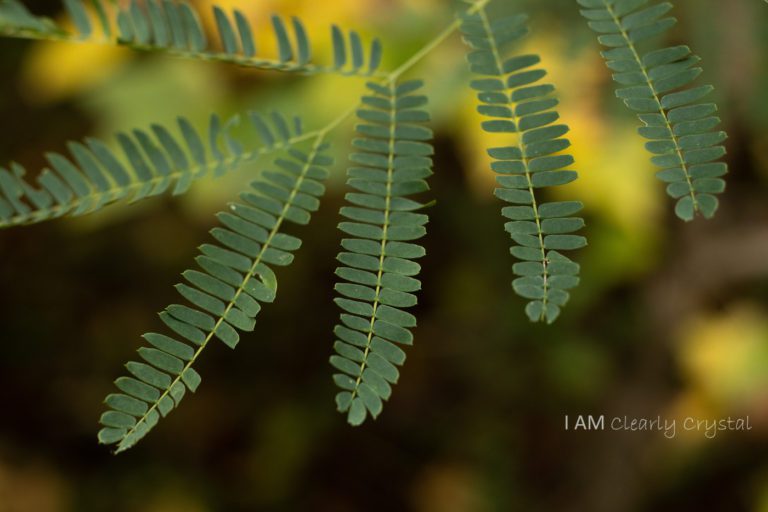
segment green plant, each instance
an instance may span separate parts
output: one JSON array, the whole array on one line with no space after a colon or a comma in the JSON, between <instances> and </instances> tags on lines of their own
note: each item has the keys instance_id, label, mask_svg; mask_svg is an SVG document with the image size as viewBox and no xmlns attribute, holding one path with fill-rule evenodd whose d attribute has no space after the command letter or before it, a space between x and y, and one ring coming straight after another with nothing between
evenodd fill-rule
<instances>
[{"instance_id":1,"label":"green plant","mask_svg":"<svg viewBox=\"0 0 768 512\"><path fill-rule=\"evenodd\" d=\"M554 124L560 117L554 110L559 101L551 96L555 86L537 83L547 74L544 69L529 69L540 62L538 55L524 55L505 58L505 50L526 34L525 15L492 22L481 8L477 13L465 13L462 24L465 40L475 49L468 55L472 71L483 78L471 81L471 87L478 91L479 112L491 120L483 122L483 129L490 132L518 133L516 145L489 149L489 154L493 158L492 169L498 173L496 195L504 201L516 205L503 208L502 214L511 221L504 226L516 244L510 252L520 260L512 269L519 277L513 283L514 290L524 298L531 300L525 310L531 320L554 321L569 298L567 290L578 285L579 266L557 251L579 249L587 244L586 238L571 234L584 226L584 220L572 216L583 208L577 201L541 203L538 197L538 189L567 184L578 178L574 170L561 170L575 162L570 155L559 154L571 145L563 136L569 131L565 124Z\"/></svg>"},{"instance_id":2,"label":"green plant","mask_svg":"<svg viewBox=\"0 0 768 512\"><path fill-rule=\"evenodd\" d=\"M708 85L685 89L702 73L702 68L695 66L701 60L685 45L656 50L641 55L637 45L670 29L677 21L672 17L661 18L673 8L672 3L664 2L645 7L649 0L578 0L584 8L581 12L592 29L601 34L598 38L599 42L610 49L602 53L609 68L614 71L613 79L623 86L615 92L630 109L639 112L638 116L645 125L637 131L649 141L645 146L654 156L652 162L663 169L656 175L660 180L669 183L667 193L677 200L675 214L682 219L690 222L698 212L707 218L713 217L718 207L718 199L714 196L725 191L725 182L721 177L727 173L726 163L715 162L725 155L725 148L720 144L728 137L724 131L713 131L721 122L714 114L718 109L714 103L698 103L715 88Z\"/></svg>"},{"instance_id":3,"label":"green plant","mask_svg":"<svg viewBox=\"0 0 768 512\"><path fill-rule=\"evenodd\" d=\"M426 179L431 173L433 147L427 142L431 137L431 130L417 124L429 121L429 114L420 108L427 104L427 97L411 94L421 87L420 81L397 83L395 76L383 85L367 84L373 95L362 97L363 108L357 114L362 123L356 127L360 138L354 140L353 145L358 151L349 156L351 161L360 166L348 169L348 186L360 192L347 194L347 201L353 205L343 207L339 213L350 221L339 223L340 230L354 238L341 240L344 251L337 256L342 265L335 273L345 281L335 286L340 295L335 301L343 311L334 332L338 338L334 345L337 354L331 357L331 364L344 373L334 374L334 380L341 389L336 398L339 411L348 413L349 424L358 425L364 421L367 411L375 418L381 412L382 404L391 394L390 383L395 383L399 376L396 365L404 363L405 353L396 344L412 345L413 337L408 328L416 326L416 318L402 309L416 305L417 299L413 293L420 289L421 283L415 278L421 267L412 260L425 256L425 250L412 242L426 235L427 215L412 213L426 206L406 197L429 190Z\"/></svg>"},{"instance_id":4,"label":"green plant","mask_svg":"<svg viewBox=\"0 0 768 512\"><path fill-rule=\"evenodd\" d=\"M300 118L246 112L248 134L239 129L239 116L223 121L213 114L204 137L183 117L178 120L178 135L160 125L116 135L121 155L105 143L91 138L67 145L71 156L46 154L50 166L30 181L19 163L0 169L0 228L93 212L119 200L136 201L168 191L184 194L198 177L222 175L275 151L274 170L265 170L217 218L221 225L211 230L212 241L201 246L196 268L183 272L185 282L176 286L185 303L169 305L159 316L169 334L147 333L137 361L127 362L128 375L115 380L119 392L108 395L99 440L120 452L133 446L202 382L193 365L214 337L234 349L242 332L252 331L262 304L274 301L278 282L273 267L289 266L302 241L285 230L290 224L307 225L318 207L333 160L328 156L328 134L354 113L359 121L348 173L348 205L341 208L343 240L335 302L342 310L330 363L340 372L332 376L339 388L337 407L354 426L381 412L406 356L400 345L412 345L416 318L405 309L416 305L423 248L415 242L426 234L428 215L420 210L429 205L411 197L428 191L427 179L432 173L432 135L421 81L402 78L426 55L460 28L468 45L470 70L478 76L468 84L477 91L483 131L507 134L509 145L488 149L498 184L496 195L510 205L501 210L514 245L513 290L530 301L524 310L532 321L554 322L579 280L579 265L561 252L584 248L587 239L575 233L584 226L580 201L542 201L542 188L564 185L577 179L572 156L561 153L569 147L566 124L559 124L553 85L539 83L546 74L537 55L508 56L510 48L527 33L525 17L493 18L485 11L489 0L473 1L446 29L394 71L380 71L382 45L375 39L367 48L354 30L345 35L336 25L331 28L332 66L314 64L311 44L300 20L272 17L278 57L257 56L252 27L243 14L214 7L217 43L210 42L194 8L183 2L151 0L122 7L100 0L89 1L64 0L77 31L68 31L51 20L33 15L18 0L0 0L0 35L58 41L91 40L146 51L159 51L182 57L298 74L334 73L370 79L360 103L318 130L304 131ZM717 204L711 193L722 188L723 164L708 164L722 153L720 149L696 150L724 140L724 134L700 135L712 127L711 107L677 110L701 97L703 89L659 96L688 83L694 58L682 50L663 50L641 60L633 44L659 29L657 10L628 14L646 2L634 0L579 0L595 29L612 33L608 43L621 49L608 58L620 81L633 87L619 91L631 107L642 107L647 127L640 132L655 141L648 148L660 154L654 161L669 169L660 173L675 197L684 196L675 211L688 221L697 210L710 218Z\"/></svg>"}]
</instances>

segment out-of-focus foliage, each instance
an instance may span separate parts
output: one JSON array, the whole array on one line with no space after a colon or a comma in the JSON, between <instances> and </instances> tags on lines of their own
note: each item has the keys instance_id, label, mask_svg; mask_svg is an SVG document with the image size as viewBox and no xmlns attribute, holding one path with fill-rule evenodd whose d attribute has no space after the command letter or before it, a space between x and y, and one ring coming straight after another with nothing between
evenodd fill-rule
<instances>
[{"instance_id":1,"label":"out-of-focus foliage","mask_svg":"<svg viewBox=\"0 0 768 512\"><path fill-rule=\"evenodd\" d=\"M342 389L336 396L337 409L346 414L350 425L361 425L369 415L375 419L383 409L383 402L391 397L393 385L399 380L398 366L405 362L406 354L399 345L413 345L412 328L416 328L416 317L404 309L417 305L416 293L422 286L417 277L422 267L415 261L425 255L425 249L415 242L424 237L429 216L416 212L428 206L409 197L430 190L426 179L432 175L432 131L423 125L431 119L426 109L427 97L417 93L424 86L421 80L399 82L392 80L383 85L368 84L369 94L363 97L356 130L359 136L351 142L355 150L349 157L354 166L347 170L347 183L353 191L345 196L350 205L341 208L340 213L345 220L338 225L346 237L341 242L343 251L336 257L343 265L335 270L342 281L334 286L340 296L333 300L343 311L335 329L334 355L330 359L331 364L343 373L333 374L334 383Z\"/></svg>"},{"instance_id":2,"label":"out-of-focus foliage","mask_svg":"<svg viewBox=\"0 0 768 512\"><path fill-rule=\"evenodd\" d=\"M95 212L116 201L126 200L132 203L172 190L173 195L184 194L195 181L208 175L219 177L265 154L283 149L310 137L302 133L301 120L297 117L290 122L277 112L272 113L268 121L258 113L250 112L245 115L255 134L246 142L236 139L231 133L232 126L239 123L239 116L224 122L215 114L210 116L208 135L203 139L186 118L180 116L177 122L180 136L175 136L164 126L154 123L150 132L136 128L129 133L118 133L116 138L124 156L121 160L103 141L88 137L83 143L71 141L67 143L70 159L58 153L47 153L45 157L52 169L43 169L36 178L36 184L25 178L27 170L15 161L10 166L10 171L0 167L0 189L3 193L0 203L0 228L41 222L69 215L76 216Z\"/></svg>"},{"instance_id":3,"label":"out-of-focus foliage","mask_svg":"<svg viewBox=\"0 0 768 512\"><path fill-rule=\"evenodd\" d=\"M193 5L183 1L158 0L130 1L127 5L101 0L63 0L73 28L60 25L46 17L35 15L19 0L3 0L0 4L0 33L5 36L55 41L79 42L96 40L102 44L127 46L140 51L161 51L167 54L197 60L214 61L259 69L310 74L319 73L335 73L346 75L370 76L375 74L382 61L382 48L379 40L375 38L367 48L355 30L346 34L335 24L330 28L334 62L329 66L319 66L313 63L313 49L304 24L295 16L288 20L274 13L270 18L276 57L264 58L255 43L252 24L241 10L235 9L230 13L215 3L212 7L213 27L206 31L201 21L201 14Z\"/></svg>"}]
</instances>

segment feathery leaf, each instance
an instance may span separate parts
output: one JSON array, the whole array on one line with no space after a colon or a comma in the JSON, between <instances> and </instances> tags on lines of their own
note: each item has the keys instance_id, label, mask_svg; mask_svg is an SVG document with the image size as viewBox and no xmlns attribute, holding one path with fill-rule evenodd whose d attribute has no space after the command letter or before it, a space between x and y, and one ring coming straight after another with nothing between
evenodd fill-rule
<instances>
[{"instance_id":1,"label":"feathery leaf","mask_svg":"<svg viewBox=\"0 0 768 512\"><path fill-rule=\"evenodd\" d=\"M102 444L117 444L116 452L124 451L137 443L164 417L181 402L187 390L196 391L202 379L192 366L214 337L233 349L240 341L239 331L252 332L262 303L274 301L277 289L277 281L272 267L290 265L301 240L283 232L283 223L307 224L326 189L322 183L327 178L332 160L325 152L327 148L319 135L309 154L292 148L288 157L275 160L279 172L266 172L239 196L241 201L230 205L228 210L216 215L222 225L210 231L216 242L202 245L196 261L200 267L183 273L185 282L175 287L187 304L173 304L160 314L161 321L171 330L171 334L148 333L143 336L149 344L138 349L140 360L125 364L130 376L119 377L115 382L120 392L108 395L105 402L109 408L101 417L102 428L97 437Z\"/></svg>"},{"instance_id":2,"label":"feathery leaf","mask_svg":"<svg viewBox=\"0 0 768 512\"><path fill-rule=\"evenodd\" d=\"M599 34L598 41L611 49L602 52L608 67L615 72L612 78L622 86L615 93L631 110L636 111L644 126L638 130L641 136L649 140L645 148L654 155L650 160L662 170L656 174L660 180L668 184L666 193L676 200L675 214L682 219L690 222L698 212L706 218L713 217L719 204L716 194L724 192L726 183L722 178L727 172L727 165L719 160L727 153L722 143L727 139L727 133L715 129L720 123L715 103L700 103L714 88L710 86L689 87L703 71L697 65L700 60L687 46L675 46L640 54L638 44L664 33L677 22L674 17L664 17L673 7L671 3L665 2L647 6L649 0L577 0L585 8L581 12L591 28Z\"/></svg>"},{"instance_id":3,"label":"feathery leaf","mask_svg":"<svg viewBox=\"0 0 768 512\"><path fill-rule=\"evenodd\" d=\"M425 235L428 215L413 213L424 206L406 196L429 190L425 179L432 174L431 131L420 124L430 119L425 109L426 97L414 94L422 85L419 80L397 84L391 81L385 85L368 84L370 95L364 96L358 118L363 122L356 129L361 137L352 141L356 151L349 159L356 165L348 169L348 185L357 192L347 194L349 205L339 211L347 220L339 224L340 230L351 237L342 240L343 251L337 256L342 265L335 273L343 280L334 287L340 296L334 300L342 310L341 322L334 330L337 339L330 362L339 372L332 377L341 390L336 397L338 411L347 413L348 423L360 425L369 413L375 419L382 410L382 402L391 396L391 384L398 382L398 366L404 364L405 352L397 345L412 345L413 337L409 329L416 326L416 318L404 310L417 304L415 293L422 286L417 278L421 267L413 260L425 255L425 250L414 242Z\"/></svg>"},{"instance_id":4,"label":"feathery leaf","mask_svg":"<svg viewBox=\"0 0 768 512\"><path fill-rule=\"evenodd\" d=\"M339 73L345 75L369 76L376 73L381 61L381 43L374 39L367 51L356 32L350 32L348 36L352 61L327 67L311 63L311 44L301 20L293 17L289 23L277 14L271 17L272 28L277 42L277 58L258 57L254 40L254 29L242 13L235 9L231 14L215 4L212 8L216 33L209 40L196 7L182 1L170 0L147 0L141 3L136 0L118 4L104 0L62 0L75 26L74 34L46 18L35 16L17 0L0 0L0 36L38 39L69 40L92 40L109 44L121 44L141 50L162 51L185 58L220 61L247 67L288 72L313 73ZM337 35L344 46L344 33L334 25L333 43L336 51ZM102 38L93 38L93 27L97 22L102 28ZM118 28L118 35L114 40L109 20ZM91 12L84 7L86 1L96 7ZM91 20L89 13L95 11L96 20Z\"/></svg>"},{"instance_id":5,"label":"feathery leaf","mask_svg":"<svg viewBox=\"0 0 768 512\"><path fill-rule=\"evenodd\" d=\"M34 181L25 179L26 169L17 163L12 163L9 169L0 167L0 228L35 223L67 215L80 215L96 211L123 198L132 202L163 193L173 186L172 193L176 196L187 191L192 182L206 175L212 170L215 176L231 171L263 154L290 146L294 142L308 137L299 131L291 132L283 116L274 112L270 124L259 115L253 112L248 115L263 143L244 141L249 151L243 152L241 143L233 139L229 132L229 123L223 129L216 115L210 117L209 143L206 147L196 129L184 118L177 119L181 137L172 135L168 129L156 124L151 127L152 135L143 130L136 129L129 133L119 133L116 138L124 156L120 156L98 139L89 138L82 142L69 142L70 159L54 152L46 154L50 167L39 173ZM218 147L222 140L228 149L223 153Z\"/></svg>"},{"instance_id":6,"label":"feathery leaf","mask_svg":"<svg viewBox=\"0 0 768 512\"><path fill-rule=\"evenodd\" d=\"M517 295L530 300L525 311L531 320L553 322L569 299L568 290L578 285L579 266L560 252L582 248L586 245L585 237L572 234L584 226L583 219L571 216L582 208L579 202L542 203L538 195L541 188L568 184L578 178L574 170L562 170L575 162L571 156L559 154L571 145L565 137L569 128L563 124L555 124L559 117L553 109L558 103L551 95L555 88L551 85L538 83L547 73L535 67L541 60L536 54L505 58L507 48L527 34L524 15L491 21L482 8L476 13L462 15L462 30L465 41L472 49L467 58L472 72L480 76L469 84L478 92L478 112L489 119L481 123L485 132L508 133L515 143L505 147L492 148L487 151L493 159L492 168L498 174L496 196L511 205L502 210L503 216L510 220L505 226L515 244L510 251L520 261L513 266L513 272L519 277L511 283Z\"/></svg>"}]
</instances>

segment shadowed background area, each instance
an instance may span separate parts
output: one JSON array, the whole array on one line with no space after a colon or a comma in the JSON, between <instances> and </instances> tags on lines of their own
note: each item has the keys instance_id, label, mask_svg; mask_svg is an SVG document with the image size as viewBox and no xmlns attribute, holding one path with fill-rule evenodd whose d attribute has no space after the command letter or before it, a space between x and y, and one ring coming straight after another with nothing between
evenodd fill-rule
<instances>
[{"instance_id":1,"label":"shadowed background area","mask_svg":"<svg viewBox=\"0 0 768 512\"><path fill-rule=\"evenodd\" d=\"M455 34L411 73L426 80L436 135L435 176L430 180L437 205L431 208L415 341L392 396L379 419L353 429L335 410L329 358L339 311L332 301L345 168L353 124L348 122L335 132L336 164L328 193L310 228L290 230L305 241L293 265L279 274L279 298L259 315L256 332L244 336L236 351L212 343L196 366L204 379L201 387L133 449L115 458L95 441L102 402L146 331L162 328L156 312L178 299L174 287L215 224L214 216L269 160L244 168L222 179L198 181L186 196L110 207L95 215L0 231L0 512L412 511L421 512L549 511L558 512L688 511L767 512L768 508L768 103L768 4L760 0L677 0L674 13L680 21L665 43L689 44L700 57L728 134L728 188L716 219L685 224L677 220L636 130L637 120L614 96L612 81L574 0L498 1L497 11L530 13L532 34L520 50L539 52L562 101L560 115L569 126L580 180L558 191L556 197L583 200L590 246L578 254L583 282L554 326L530 325L510 285L512 259L484 148L499 143L480 131L460 40ZM0 166L16 160L31 169L43 168L45 151L65 151L67 140L93 135L111 139L115 131L171 122L180 113L201 124L212 111L227 115L251 109L303 115L307 129L317 129L357 102L363 79L326 76L306 77L259 72L95 45L36 43L4 39L0 43ZM303 17L320 53L330 54L328 26L333 23L383 38L386 69L395 68L450 23L457 4L439 0L257 0L222 0L222 7L239 7L265 28L271 12ZM679 428L674 440L660 432L564 431L564 418L582 414L643 418L750 418L750 432L721 432L713 439ZM34 13L60 16L58 1L26 1Z\"/></svg>"}]
</instances>

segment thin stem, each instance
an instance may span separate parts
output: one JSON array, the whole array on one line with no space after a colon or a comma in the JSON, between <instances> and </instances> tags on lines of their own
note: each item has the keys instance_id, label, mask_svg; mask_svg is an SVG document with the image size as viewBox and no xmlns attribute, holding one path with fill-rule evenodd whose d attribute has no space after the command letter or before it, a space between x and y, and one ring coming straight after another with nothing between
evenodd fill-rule
<instances>
[{"instance_id":1,"label":"thin stem","mask_svg":"<svg viewBox=\"0 0 768 512\"><path fill-rule=\"evenodd\" d=\"M456 19L431 41L424 46L415 54L400 66L389 74L387 78L391 80L398 78L441 44L459 28L462 20ZM473 14L479 11L491 1L489 0L480 0L467 10L467 13Z\"/></svg>"},{"instance_id":2,"label":"thin stem","mask_svg":"<svg viewBox=\"0 0 768 512\"><path fill-rule=\"evenodd\" d=\"M397 68L389 73L383 76L379 82L381 84L387 84L395 81L421 61L425 57L446 40L461 26L461 20L456 19L439 34L425 45L411 57ZM485 7L491 0L479 0L468 9L465 13L472 14L476 13ZM340 124L348 116L353 114L361 104L359 102L343 117L332 122L334 126L325 128L329 130L334 128Z\"/></svg>"}]
</instances>

